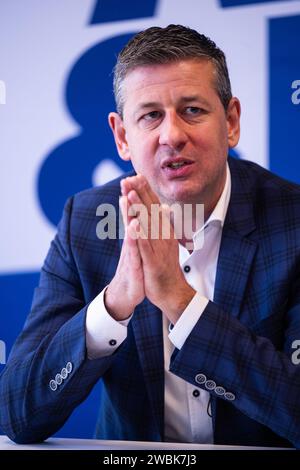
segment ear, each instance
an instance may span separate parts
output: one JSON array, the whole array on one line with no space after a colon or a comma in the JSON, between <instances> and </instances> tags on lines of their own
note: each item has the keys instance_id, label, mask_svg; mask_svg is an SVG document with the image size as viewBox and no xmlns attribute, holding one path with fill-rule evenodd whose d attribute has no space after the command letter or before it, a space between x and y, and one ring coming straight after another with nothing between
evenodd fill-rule
<instances>
[{"instance_id":1,"label":"ear","mask_svg":"<svg viewBox=\"0 0 300 470\"><path fill-rule=\"evenodd\" d=\"M119 114L114 112L110 112L108 118L109 125L113 133L115 142L120 158L126 161L131 160L131 156L126 138L126 133L123 121Z\"/></svg>"},{"instance_id":2,"label":"ear","mask_svg":"<svg viewBox=\"0 0 300 470\"><path fill-rule=\"evenodd\" d=\"M227 108L226 114L228 134L228 144L230 148L234 147L238 144L240 136L240 124L241 106L239 101L236 97L232 97L230 101Z\"/></svg>"}]
</instances>

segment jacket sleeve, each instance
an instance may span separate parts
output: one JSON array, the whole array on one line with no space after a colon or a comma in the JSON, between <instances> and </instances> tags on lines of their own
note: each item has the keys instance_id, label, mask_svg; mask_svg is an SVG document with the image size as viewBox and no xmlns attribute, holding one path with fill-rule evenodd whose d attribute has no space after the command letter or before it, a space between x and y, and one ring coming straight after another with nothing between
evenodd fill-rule
<instances>
[{"instance_id":1,"label":"jacket sleeve","mask_svg":"<svg viewBox=\"0 0 300 470\"><path fill-rule=\"evenodd\" d=\"M259 322L250 329L238 319L227 313L214 302L209 302L202 315L181 349L175 351L170 367L170 371L192 384L202 388L221 400L226 400L247 416L268 427L277 434L292 443L295 447L300 448L300 365L294 364L292 358L294 351L293 341L300 339L300 279L293 283L290 302L284 306L284 314L272 315ZM273 345L279 342L283 345L279 349ZM283 339L274 341L274 337Z\"/></svg>"},{"instance_id":2,"label":"jacket sleeve","mask_svg":"<svg viewBox=\"0 0 300 470\"><path fill-rule=\"evenodd\" d=\"M35 292L31 312L12 350L6 366L0 378L0 401L1 405L0 428L16 443L29 443L41 441L49 437L61 427L77 405L85 399L94 385L118 355L118 350L113 355L90 361L87 356L86 347L85 322L87 306L85 304L80 280L71 251L69 231L73 199L71 198L66 205L63 216L58 228L58 232L52 243L42 269L39 285Z\"/></svg>"}]
</instances>

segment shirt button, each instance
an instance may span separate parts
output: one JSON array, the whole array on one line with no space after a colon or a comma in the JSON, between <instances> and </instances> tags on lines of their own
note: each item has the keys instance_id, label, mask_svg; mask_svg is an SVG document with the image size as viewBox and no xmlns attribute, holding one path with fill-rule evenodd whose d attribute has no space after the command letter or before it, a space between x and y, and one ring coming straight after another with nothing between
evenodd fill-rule
<instances>
[{"instance_id":1,"label":"shirt button","mask_svg":"<svg viewBox=\"0 0 300 470\"><path fill-rule=\"evenodd\" d=\"M189 265L187 265L184 267L184 271L187 273L190 272L191 269Z\"/></svg>"},{"instance_id":2,"label":"shirt button","mask_svg":"<svg viewBox=\"0 0 300 470\"><path fill-rule=\"evenodd\" d=\"M195 397L199 397L200 393L199 390L195 389L193 392L193 396Z\"/></svg>"},{"instance_id":3,"label":"shirt button","mask_svg":"<svg viewBox=\"0 0 300 470\"><path fill-rule=\"evenodd\" d=\"M112 339L109 341L109 345L111 346L115 346L117 343L118 342L114 339Z\"/></svg>"}]
</instances>

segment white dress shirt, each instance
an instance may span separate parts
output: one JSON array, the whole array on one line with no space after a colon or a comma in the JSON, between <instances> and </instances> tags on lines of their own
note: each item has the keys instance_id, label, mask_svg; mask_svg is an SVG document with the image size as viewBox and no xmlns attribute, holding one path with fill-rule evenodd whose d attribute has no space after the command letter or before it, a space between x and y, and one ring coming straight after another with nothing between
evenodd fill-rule
<instances>
[{"instance_id":1,"label":"white dress shirt","mask_svg":"<svg viewBox=\"0 0 300 470\"><path fill-rule=\"evenodd\" d=\"M174 347L181 348L202 314L209 300L213 300L217 263L222 234L222 230L228 207L231 191L231 179L228 164L227 166L226 182L222 193L212 213L206 223L193 235L194 251L190 254L188 250L179 244L179 262L187 281L196 291L195 295L171 330L167 317L163 315L164 360L165 370L165 441L182 442L213 443L213 435L212 420L208 413L210 393L190 384L169 371L170 360ZM106 310L104 303L104 289L90 304L87 310L86 323L86 339L88 358L93 359L103 357L113 353L127 337L127 327L131 318L120 322L113 319ZM204 241L203 246L199 248L203 234L204 230Z\"/></svg>"}]
</instances>

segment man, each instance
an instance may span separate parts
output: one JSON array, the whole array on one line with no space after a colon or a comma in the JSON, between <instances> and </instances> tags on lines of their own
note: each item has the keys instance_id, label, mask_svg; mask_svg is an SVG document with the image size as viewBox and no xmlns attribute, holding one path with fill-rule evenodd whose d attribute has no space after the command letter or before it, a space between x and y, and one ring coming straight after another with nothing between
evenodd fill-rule
<instances>
[{"instance_id":1,"label":"man","mask_svg":"<svg viewBox=\"0 0 300 470\"><path fill-rule=\"evenodd\" d=\"M109 120L120 157L131 161L137 173L76 195L68 201L58 232L45 261L29 318L14 347L0 382L1 427L15 442L26 443L43 440L59 429L77 405L82 402L99 379L104 380L96 437L109 439L154 440L265 446L300 446L300 368L292 362L293 342L300 338L300 188L279 178L255 164L228 158L228 149L235 146L239 139L240 103L232 96L225 57L211 40L186 27L171 25L165 28L152 27L136 35L120 53L115 71L115 91L118 113L110 113ZM159 237L145 236L153 218L151 207L161 203L159 221L170 220L169 205L186 206L204 204L205 223L200 226L194 216L195 234L164 238L158 225ZM97 206L109 203L117 209L120 201L126 232L124 240L96 238ZM142 204L148 216L145 221L134 204ZM204 246L199 242L204 235Z\"/></svg>"}]
</instances>

